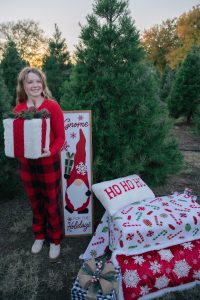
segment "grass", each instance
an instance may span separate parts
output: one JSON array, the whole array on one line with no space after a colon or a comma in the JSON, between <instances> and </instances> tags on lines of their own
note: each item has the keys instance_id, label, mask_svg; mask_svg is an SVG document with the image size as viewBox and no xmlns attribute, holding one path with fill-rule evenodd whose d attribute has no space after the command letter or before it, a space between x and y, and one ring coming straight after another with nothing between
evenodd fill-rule
<instances>
[{"instance_id":1,"label":"grass","mask_svg":"<svg viewBox=\"0 0 200 300\"><path fill-rule=\"evenodd\" d=\"M45 244L41 253L37 256L33 256L30 251L34 238L31 230L32 216L30 206L22 189L20 196L10 200L0 201L0 248L0 300L70 300L70 291L79 269L81 265L81 261L79 259L79 255L84 252L91 238L90 236L82 236L75 238L64 238L62 243L61 256L57 263L50 263L48 257L49 245ZM193 189L194 194L200 195L200 153L188 151L184 153L184 168L177 174L169 177L165 185L158 187L154 190L155 194L169 194L177 190L182 192L186 186ZM196 300L200 299L200 286L187 291L171 293L156 299L159 300ZM99 223L104 211L101 207L95 204L95 227Z\"/></svg>"},{"instance_id":2,"label":"grass","mask_svg":"<svg viewBox=\"0 0 200 300\"><path fill-rule=\"evenodd\" d=\"M33 238L31 230L31 221L32 219L27 201L24 198L23 203L24 203L23 218L18 215L18 209L14 210L12 206L14 201L1 204L2 211L8 211L12 212L13 226L8 227L1 235L0 242L1 253L0 258L0 300L7 300L70 300L70 289L81 265L81 261L77 258L85 250L91 237L69 238L65 238L62 245L62 252L60 260L56 263L50 263L48 259L48 253L49 249L48 244L45 244L41 255L34 256L29 252L32 244ZM171 293L157 299L159 300L195 300L200 299L200 287L196 287L190 290L182 292ZM15 199L14 204L18 205L22 200ZM5 247L1 246L5 243ZM0 227L2 223L0 220Z\"/></svg>"},{"instance_id":3,"label":"grass","mask_svg":"<svg viewBox=\"0 0 200 300\"><path fill-rule=\"evenodd\" d=\"M0 272L1 283L0 288L0 295L2 295L2 299L28 299L32 300L37 299L37 296L39 284L38 274L39 270L39 265L38 261L31 256L30 252L26 252L22 249L16 249L6 255L1 255L0 258L1 271Z\"/></svg>"},{"instance_id":4,"label":"grass","mask_svg":"<svg viewBox=\"0 0 200 300\"><path fill-rule=\"evenodd\" d=\"M0 221L0 300L49 300L70 299L70 291L75 278L82 263L78 258L80 254L84 252L91 237L69 238L64 238L62 243L61 256L59 260L55 263L51 263L48 258L49 246L46 242L41 253L35 256L31 254L30 250L34 239L31 227L32 219L32 215L29 204L25 196L22 191L22 197L14 199L11 201L1 202Z\"/></svg>"},{"instance_id":5,"label":"grass","mask_svg":"<svg viewBox=\"0 0 200 300\"><path fill-rule=\"evenodd\" d=\"M32 217L32 215L31 210L30 212L26 212L26 213L23 217L23 218L22 220L20 216L16 221L14 221L12 226L10 227L10 231L13 233L17 234L18 233L25 233L27 229L27 228L30 224L30 221Z\"/></svg>"}]
</instances>

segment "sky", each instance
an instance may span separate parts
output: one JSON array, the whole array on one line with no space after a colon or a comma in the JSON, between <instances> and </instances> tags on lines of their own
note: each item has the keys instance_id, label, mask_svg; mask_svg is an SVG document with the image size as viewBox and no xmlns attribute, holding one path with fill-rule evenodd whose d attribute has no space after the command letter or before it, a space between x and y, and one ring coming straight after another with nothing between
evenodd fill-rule
<instances>
[{"instance_id":1,"label":"sky","mask_svg":"<svg viewBox=\"0 0 200 300\"><path fill-rule=\"evenodd\" d=\"M54 24L56 23L62 33L62 35L66 40L69 52L73 52L79 40L80 29L79 22L83 25L86 24L86 16L92 12L92 5L94 4L94 0L0 0L0 23L4 22L21 20L26 19L31 19L39 23L41 29L43 29L46 36L51 37L55 29ZM129 9L132 17L135 21L136 28L142 33L144 29L148 29L154 25L159 24L170 18L178 17L185 12L189 11L195 5L200 4L200 0L129 0Z\"/></svg>"}]
</instances>

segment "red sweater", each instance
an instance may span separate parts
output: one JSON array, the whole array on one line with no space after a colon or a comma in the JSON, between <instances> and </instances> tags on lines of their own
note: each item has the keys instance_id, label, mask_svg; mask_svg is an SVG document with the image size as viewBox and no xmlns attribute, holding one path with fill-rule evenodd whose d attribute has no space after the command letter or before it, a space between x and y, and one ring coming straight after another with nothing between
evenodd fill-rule
<instances>
[{"instance_id":1,"label":"red sweater","mask_svg":"<svg viewBox=\"0 0 200 300\"><path fill-rule=\"evenodd\" d=\"M51 114L50 119L50 151L52 156L59 152L61 149L64 143L65 139L64 118L63 113L60 107L56 101L54 100L48 99L44 99L43 103L36 109L39 111L42 109L47 109L50 113ZM27 102L23 102L16 105L14 109L14 112L20 112L23 110L28 110Z\"/></svg>"}]
</instances>

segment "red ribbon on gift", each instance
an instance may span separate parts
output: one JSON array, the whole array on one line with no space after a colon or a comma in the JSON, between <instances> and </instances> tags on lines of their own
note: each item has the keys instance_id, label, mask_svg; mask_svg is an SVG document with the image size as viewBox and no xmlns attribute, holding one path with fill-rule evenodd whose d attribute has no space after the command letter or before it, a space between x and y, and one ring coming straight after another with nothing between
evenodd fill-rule
<instances>
[{"instance_id":1,"label":"red ribbon on gift","mask_svg":"<svg viewBox=\"0 0 200 300\"><path fill-rule=\"evenodd\" d=\"M14 156L17 157L24 157L24 119L18 118L13 121L13 129L14 147Z\"/></svg>"},{"instance_id":2,"label":"red ribbon on gift","mask_svg":"<svg viewBox=\"0 0 200 300\"><path fill-rule=\"evenodd\" d=\"M46 142L46 135L47 125L46 120L44 117L42 120L42 141L41 145L42 149L41 147L41 153L43 153L43 149L44 149L46 145L45 146Z\"/></svg>"},{"instance_id":3,"label":"red ribbon on gift","mask_svg":"<svg viewBox=\"0 0 200 300\"><path fill-rule=\"evenodd\" d=\"M14 142L13 140L14 146L14 157L24 157L25 153L25 149L24 142L25 142L24 137L24 123L26 120L25 120L21 118L18 118L13 121L13 134ZM42 133L41 150L41 154L46 145L46 133L47 127L46 118L42 118L42 129L41 127ZM28 120L27 121L31 121L32 120Z\"/></svg>"}]
</instances>

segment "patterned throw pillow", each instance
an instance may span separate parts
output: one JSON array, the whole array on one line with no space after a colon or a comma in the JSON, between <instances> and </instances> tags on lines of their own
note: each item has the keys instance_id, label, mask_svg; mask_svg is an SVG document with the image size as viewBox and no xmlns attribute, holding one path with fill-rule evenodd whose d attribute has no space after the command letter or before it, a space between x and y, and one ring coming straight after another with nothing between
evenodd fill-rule
<instances>
[{"instance_id":1,"label":"patterned throw pillow","mask_svg":"<svg viewBox=\"0 0 200 300\"><path fill-rule=\"evenodd\" d=\"M148 198L155 197L154 193L138 175L133 175L125 177L116 179L95 184L92 187L94 193L99 200L110 215L114 215L118 210L123 208L131 203L141 201Z\"/></svg>"},{"instance_id":2,"label":"patterned throw pillow","mask_svg":"<svg viewBox=\"0 0 200 300\"><path fill-rule=\"evenodd\" d=\"M142 300L155 298L160 296L167 292L189 288L200 282L200 261L199 257L200 249L200 240L195 240L197 241L188 242L174 246L159 250L155 250L144 253L140 255L134 255L130 256L122 255L117 255L116 258L121 270L123 295L125 300L133 300L140 299Z\"/></svg>"}]
</instances>

